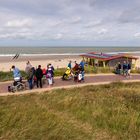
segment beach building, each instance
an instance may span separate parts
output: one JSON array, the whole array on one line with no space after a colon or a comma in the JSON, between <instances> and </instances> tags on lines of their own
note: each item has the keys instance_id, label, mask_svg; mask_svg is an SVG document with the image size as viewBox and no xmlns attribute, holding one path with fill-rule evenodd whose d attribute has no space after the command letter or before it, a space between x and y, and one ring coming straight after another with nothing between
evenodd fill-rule
<instances>
[{"instance_id":1,"label":"beach building","mask_svg":"<svg viewBox=\"0 0 140 140\"><path fill-rule=\"evenodd\" d=\"M136 66L136 62L138 58L136 57L134 57L128 54L121 54L123 53L117 54L109 54L101 53L93 52L89 52L91 53L87 53L80 55L87 63L94 66L103 67L112 67L116 66L116 65L119 61L122 65L124 61L131 63L134 69Z\"/></svg>"}]
</instances>

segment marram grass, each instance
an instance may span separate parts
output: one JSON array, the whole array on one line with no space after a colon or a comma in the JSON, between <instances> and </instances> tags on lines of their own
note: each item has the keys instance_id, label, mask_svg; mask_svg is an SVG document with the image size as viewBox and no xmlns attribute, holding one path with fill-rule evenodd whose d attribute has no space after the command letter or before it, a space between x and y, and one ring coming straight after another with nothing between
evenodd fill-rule
<instances>
[{"instance_id":1,"label":"marram grass","mask_svg":"<svg viewBox=\"0 0 140 140\"><path fill-rule=\"evenodd\" d=\"M34 94L18 96L14 96L0 97L0 139L3 140L68 140L130 140L136 140L140 138L140 83L131 83L127 84L119 83L113 83L109 85L93 86L88 86L79 88L67 89L63 89L55 90L40 94Z\"/></svg>"}]
</instances>

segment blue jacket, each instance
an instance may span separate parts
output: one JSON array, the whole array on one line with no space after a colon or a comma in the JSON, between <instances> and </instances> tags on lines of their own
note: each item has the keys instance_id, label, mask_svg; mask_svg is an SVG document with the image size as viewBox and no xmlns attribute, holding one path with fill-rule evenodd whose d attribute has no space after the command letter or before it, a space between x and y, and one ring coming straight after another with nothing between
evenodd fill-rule
<instances>
[{"instance_id":1,"label":"blue jacket","mask_svg":"<svg viewBox=\"0 0 140 140\"><path fill-rule=\"evenodd\" d=\"M21 76L20 72L18 68L16 68L13 70L13 74L14 78L18 77L22 77Z\"/></svg>"},{"instance_id":2,"label":"blue jacket","mask_svg":"<svg viewBox=\"0 0 140 140\"><path fill-rule=\"evenodd\" d=\"M70 69L72 68L71 63L69 63L68 66Z\"/></svg>"},{"instance_id":3,"label":"blue jacket","mask_svg":"<svg viewBox=\"0 0 140 140\"><path fill-rule=\"evenodd\" d=\"M81 66L84 71L85 62L81 61L79 65L81 65Z\"/></svg>"}]
</instances>

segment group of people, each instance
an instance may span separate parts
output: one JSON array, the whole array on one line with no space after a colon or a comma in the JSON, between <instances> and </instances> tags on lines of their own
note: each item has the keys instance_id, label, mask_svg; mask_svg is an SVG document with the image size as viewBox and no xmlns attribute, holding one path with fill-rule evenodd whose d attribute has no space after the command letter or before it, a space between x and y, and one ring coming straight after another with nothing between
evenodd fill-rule
<instances>
[{"instance_id":1,"label":"group of people","mask_svg":"<svg viewBox=\"0 0 140 140\"><path fill-rule=\"evenodd\" d=\"M43 69L42 70L41 65L38 65L38 68L33 67L29 61L26 63L26 67L25 70L29 87L29 89L34 89L32 88L36 85L38 89L38 87L42 88L43 84L43 82L42 78L45 79L43 78L47 79L48 83L49 86L53 85L54 81L54 66L53 68L52 64L48 64L46 70L45 68ZM64 74L62 77L63 80L67 80L67 78L71 75L74 80L74 81L78 81L79 82L84 81L84 68L85 62L82 60L79 65L75 60L75 63L73 68L72 65L72 61L69 61L66 72ZM17 67L13 66L12 66L14 81L18 81L16 80L18 77L18 80L22 81L22 77L20 71Z\"/></svg>"},{"instance_id":2,"label":"group of people","mask_svg":"<svg viewBox=\"0 0 140 140\"><path fill-rule=\"evenodd\" d=\"M26 72L28 84L29 84L29 89L34 89L32 88L36 85L38 89L38 87L42 88L43 84L42 83L42 79L44 76L46 80L47 78L48 84L49 86L53 85L54 81L54 66L53 68L52 64L48 64L46 69L42 69L40 64L39 66L38 64L38 68L35 69L31 64L29 61L26 64L25 72ZM72 67L72 61L69 61L68 65L66 70L62 77L62 80L65 80L74 79L75 82L79 82L84 81L84 76L85 72L84 68L86 63L85 62L83 59L79 64L75 61L74 63L74 67ZM117 64L115 68L116 74L121 74L127 77L130 77L131 67L131 63L124 61L122 65L119 61ZM13 72L14 81L22 81L22 77L19 69L14 66L12 66ZM16 83L17 82L13 83L16 84Z\"/></svg>"},{"instance_id":3,"label":"group of people","mask_svg":"<svg viewBox=\"0 0 140 140\"><path fill-rule=\"evenodd\" d=\"M131 69L131 63L124 61L122 65L119 61L116 67L116 74L121 74L127 77L128 77L132 76L130 75Z\"/></svg>"},{"instance_id":4,"label":"group of people","mask_svg":"<svg viewBox=\"0 0 140 140\"><path fill-rule=\"evenodd\" d=\"M50 64L47 65L47 69L42 69L40 64L39 66L38 64L38 68L35 69L31 64L29 61L26 64L25 72L26 72L28 84L29 84L29 89L34 89L32 88L36 85L38 89L38 87L42 88L42 78L45 77L46 77L47 80L50 87L53 84L54 80L53 81L54 73L54 67ZM12 66L13 72L14 81L18 81L16 80L17 78L20 79L20 81L22 81L22 77L19 69L14 66Z\"/></svg>"},{"instance_id":5,"label":"group of people","mask_svg":"<svg viewBox=\"0 0 140 140\"><path fill-rule=\"evenodd\" d=\"M84 72L85 74L84 68L85 64L86 64L84 60L82 60L79 65L76 61L74 62L75 64L73 68L71 64L73 62L70 61L67 67L67 69L62 78L64 80L68 80L74 77L74 81L76 82L77 80L79 82L84 81Z\"/></svg>"},{"instance_id":6,"label":"group of people","mask_svg":"<svg viewBox=\"0 0 140 140\"><path fill-rule=\"evenodd\" d=\"M25 71L27 75L27 79L29 84L29 87L31 90L36 83L37 89L38 87L42 88L42 80L43 76L47 78L46 79L48 80L49 87L50 86L53 84L54 71L54 67L50 64L47 65L47 69L42 69L40 64L39 66L38 64L38 68L36 69L33 67L32 66L28 60L25 70Z\"/></svg>"}]
</instances>

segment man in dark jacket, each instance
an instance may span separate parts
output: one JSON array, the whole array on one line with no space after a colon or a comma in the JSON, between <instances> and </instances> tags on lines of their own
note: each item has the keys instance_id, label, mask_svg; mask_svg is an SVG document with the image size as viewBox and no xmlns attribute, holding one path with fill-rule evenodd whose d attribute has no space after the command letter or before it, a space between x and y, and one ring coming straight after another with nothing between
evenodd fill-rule
<instances>
[{"instance_id":1,"label":"man in dark jacket","mask_svg":"<svg viewBox=\"0 0 140 140\"><path fill-rule=\"evenodd\" d=\"M121 69L122 67L120 62L119 61L116 67L116 74L121 74Z\"/></svg>"},{"instance_id":2,"label":"man in dark jacket","mask_svg":"<svg viewBox=\"0 0 140 140\"><path fill-rule=\"evenodd\" d=\"M127 65L126 61L124 61L123 66L123 75L126 76L127 75L128 67L128 63Z\"/></svg>"},{"instance_id":3,"label":"man in dark jacket","mask_svg":"<svg viewBox=\"0 0 140 140\"><path fill-rule=\"evenodd\" d=\"M39 88L38 83L40 83L40 88L42 88L42 82L43 72L41 68L41 66L40 64L36 70L36 73L35 74L37 79L36 84L37 82L37 88L38 86Z\"/></svg>"}]
</instances>

